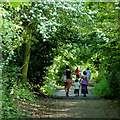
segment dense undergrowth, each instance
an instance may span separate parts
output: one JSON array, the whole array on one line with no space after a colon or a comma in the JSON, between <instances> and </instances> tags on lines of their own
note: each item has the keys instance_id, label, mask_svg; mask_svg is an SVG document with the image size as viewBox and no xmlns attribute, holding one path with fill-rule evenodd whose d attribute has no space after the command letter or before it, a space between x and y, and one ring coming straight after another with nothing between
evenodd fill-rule
<instances>
[{"instance_id":1,"label":"dense undergrowth","mask_svg":"<svg viewBox=\"0 0 120 120\"><path fill-rule=\"evenodd\" d=\"M2 91L3 89L2 96L2 118L19 118L24 115L26 114L24 112L19 110L18 107L19 106L18 103L20 101L24 101L35 102L36 97L35 96L30 90L30 88L29 90L30 86L26 84L22 84L18 85L17 80L16 82L17 79L12 78L11 85L9 84L9 80L10 78L4 76L3 81L3 85L2 83L3 88Z\"/></svg>"},{"instance_id":2,"label":"dense undergrowth","mask_svg":"<svg viewBox=\"0 0 120 120\"><path fill-rule=\"evenodd\" d=\"M94 86L95 87L93 91L91 92L94 94L101 95L105 97L112 98L116 98L120 99L120 76L119 67L120 63L118 62L117 62L113 64L111 68L111 71L106 71L102 66L99 73L99 74L97 78L97 79L96 83L97 82Z\"/></svg>"}]
</instances>

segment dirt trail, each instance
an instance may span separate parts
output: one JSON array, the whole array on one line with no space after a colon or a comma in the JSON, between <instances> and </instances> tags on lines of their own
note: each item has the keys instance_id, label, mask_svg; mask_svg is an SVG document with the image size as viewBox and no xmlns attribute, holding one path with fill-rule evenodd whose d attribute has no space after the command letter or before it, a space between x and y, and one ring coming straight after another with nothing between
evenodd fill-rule
<instances>
[{"instance_id":1,"label":"dirt trail","mask_svg":"<svg viewBox=\"0 0 120 120\"><path fill-rule=\"evenodd\" d=\"M20 110L25 111L28 115L28 113L30 114L26 117L39 118L111 118L116 119L114 118L120 119L120 100L112 100L104 99L99 96L88 94L87 97L83 97L81 94L79 97L75 97L73 93L73 90L71 90L70 95L70 97L66 97L65 94L64 90L59 90L61 91L56 92L56 96L53 96L53 98L44 98L40 97L39 100L36 101L36 103L27 103L20 101L19 103L20 107L21 105Z\"/></svg>"}]
</instances>

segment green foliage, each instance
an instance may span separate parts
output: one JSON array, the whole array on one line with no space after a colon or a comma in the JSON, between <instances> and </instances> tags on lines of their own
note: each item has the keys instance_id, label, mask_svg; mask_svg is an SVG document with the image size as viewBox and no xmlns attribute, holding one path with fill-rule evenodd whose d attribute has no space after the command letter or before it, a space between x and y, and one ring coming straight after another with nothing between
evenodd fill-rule
<instances>
[{"instance_id":1,"label":"green foliage","mask_svg":"<svg viewBox=\"0 0 120 120\"><path fill-rule=\"evenodd\" d=\"M30 87L29 82L27 86L27 84L23 84L17 85L17 83L14 83L14 85L12 89L11 94L15 95L14 96L14 98L16 98L20 100L27 101L29 101L34 102L35 98L35 95L31 92L30 91L31 85Z\"/></svg>"},{"instance_id":2,"label":"green foliage","mask_svg":"<svg viewBox=\"0 0 120 120\"><path fill-rule=\"evenodd\" d=\"M1 8L3 17L1 21L2 21L2 30L1 34L2 38L2 50L3 56L2 61L3 59L1 66L2 64L2 79L3 81L2 86L3 90L2 99L3 99L2 106L2 118L16 118L21 116L23 114L19 111L18 110L18 105L17 105L18 100L26 100L33 101L35 96L30 91L28 87L24 87L27 85L18 85L19 79L20 78L22 74L20 72L20 66L19 68L16 64L16 59L15 53L14 55L16 49L19 49L20 45L21 47L22 41L23 39L21 38L20 33L22 29L23 28L19 26L15 24L14 24L6 19L5 18L6 15L8 15L10 14L3 9L2 10Z\"/></svg>"},{"instance_id":3,"label":"green foliage","mask_svg":"<svg viewBox=\"0 0 120 120\"><path fill-rule=\"evenodd\" d=\"M44 84L44 86L40 88L41 91L51 95L54 95L57 88L55 77L55 72L53 66L50 66L48 71L46 72L46 76L43 78L47 81L44 81L45 86Z\"/></svg>"},{"instance_id":4,"label":"green foliage","mask_svg":"<svg viewBox=\"0 0 120 120\"><path fill-rule=\"evenodd\" d=\"M111 70L109 76L108 74L109 80L108 78L110 86L111 90L110 90L111 92L111 96L115 98L115 97L120 98L120 68L119 70L120 63L118 62L117 62L112 65L111 66Z\"/></svg>"},{"instance_id":5,"label":"green foliage","mask_svg":"<svg viewBox=\"0 0 120 120\"><path fill-rule=\"evenodd\" d=\"M53 90L54 92L58 83L62 85L60 78L63 73L66 64L69 64L71 68L69 68L73 71L75 67L81 65L86 64L90 65L92 72L98 71L98 78L96 78L99 83L96 85L99 90L99 94L107 95L111 95L115 94L115 91L119 91L119 78L118 69L114 69L116 62L118 63L120 59L120 43L118 40L118 32L119 28L117 16L118 16L118 3L102 3L100 2L96 3L88 2L84 3L78 2L32 2L27 5L23 4L16 8L11 7L8 3L3 6L9 13L4 13L4 17L7 22L4 22L4 25L3 34L2 38L4 39L3 46L3 58L5 59L8 66L6 67L9 68L12 66L12 71L16 71L14 67L22 67L22 56L24 52L24 45L22 39L27 40L25 39L29 36L29 32L32 31L31 36L32 45L31 48L31 57L30 61L28 74L29 82L34 86L42 87L41 89L50 94L53 94ZM17 29L15 30L16 26L21 31L17 34ZM23 32L25 33L24 36L19 35ZM15 66L13 65L15 60L17 65ZM117 97L119 94L119 92L116 92ZM11 52L11 57L8 56ZM113 83L112 78L115 78ZM5 29L9 27L11 29ZM14 58L12 54L12 53L14 53ZM110 88L112 92L109 92ZM13 22L8 22L8 20ZM11 63L9 62L11 58ZM116 86L118 89L116 90ZM12 41L15 40L15 42Z\"/></svg>"},{"instance_id":6,"label":"green foliage","mask_svg":"<svg viewBox=\"0 0 120 120\"><path fill-rule=\"evenodd\" d=\"M4 75L3 73L3 85L2 83L3 88L3 92L2 96L3 100L2 105L2 118L14 118L18 117L17 118L21 117L23 113L21 113L18 109L18 103L20 100L25 101L29 101L34 102L35 100L35 95L31 92L30 91L28 85L24 84L22 85L18 85L18 83L14 80L17 80L13 78L11 82L12 86L11 87L9 82L10 76L9 78L5 76Z\"/></svg>"},{"instance_id":7,"label":"green foliage","mask_svg":"<svg viewBox=\"0 0 120 120\"><path fill-rule=\"evenodd\" d=\"M91 93L93 94L105 96L110 96L111 94L111 88L110 88L108 80L104 79L102 79L99 83L95 83L94 86L95 87L93 91Z\"/></svg>"},{"instance_id":8,"label":"green foliage","mask_svg":"<svg viewBox=\"0 0 120 120\"><path fill-rule=\"evenodd\" d=\"M29 0L28 0L24 2L20 2L22 1L18 0L14 2L13 2L10 0L9 1L11 6L15 8L19 7L22 3L27 4L31 1Z\"/></svg>"},{"instance_id":9,"label":"green foliage","mask_svg":"<svg viewBox=\"0 0 120 120\"><path fill-rule=\"evenodd\" d=\"M96 81L98 82L95 84L95 87L93 91L91 92L94 94L103 95L101 96L106 96L114 98L120 98L119 94L120 95L119 89L120 91L120 83L119 79L120 75L119 72L120 74L119 69L119 62L115 62L117 63L112 64L109 69L109 71L104 69L106 68L102 66L100 68L99 74Z\"/></svg>"},{"instance_id":10,"label":"green foliage","mask_svg":"<svg viewBox=\"0 0 120 120\"><path fill-rule=\"evenodd\" d=\"M98 76L96 82L98 82L94 84L94 88L95 87L93 91L91 92L94 94L105 96L109 96L111 94L111 90L108 79L107 80L106 74L107 76L105 69L101 66Z\"/></svg>"},{"instance_id":11,"label":"green foliage","mask_svg":"<svg viewBox=\"0 0 120 120\"><path fill-rule=\"evenodd\" d=\"M29 82L34 85L40 84L39 85L39 86L43 86L43 81L46 81L43 79L43 75L45 75L47 70L46 71L46 67L51 65L52 64L51 60L53 60L55 54L54 53L53 48L57 46L54 45L56 45L55 43L53 44L52 40L50 43L49 41L43 42L41 38L39 36L38 40L39 40L36 44L35 42L33 46L32 44L31 55L31 57L29 65L29 69L28 74Z\"/></svg>"},{"instance_id":12,"label":"green foliage","mask_svg":"<svg viewBox=\"0 0 120 120\"><path fill-rule=\"evenodd\" d=\"M81 9L82 11L82 4L80 4L76 3L75 5L71 4L72 3L68 4L63 2L58 3L56 2L50 3L52 2L39 2L37 3L32 3L27 6L24 4L21 5L13 11L14 10L9 9L9 12L14 15L12 16L11 17L12 21L14 17L14 23L21 25L26 31L26 26L29 30L28 33L31 28L33 32L32 35L32 40L33 44L31 50L31 59L28 72L28 77L30 81L33 85L39 84L41 86L43 85L43 81L44 81L42 76L44 75L46 71L45 67L51 65L52 63L51 61L57 53L58 55L60 50L59 48L56 52L57 46L59 46L59 42L60 40L63 46L65 40L65 43L70 43L71 37L73 42L74 41L78 40L77 38L78 30L77 32L75 31L80 29L78 28L74 28L74 24L76 24L74 18L79 16L75 15L79 13L76 12ZM67 57L65 53L64 55L68 61L69 57L71 61L69 62L73 63L73 58L71 53L67 53ZM59 37L56 33L61 34L60 32L63 31L60 29L64 28L65 27L64 31L66 32L66 34L64 33L63 36ZM67 46L70 47L65 51L69 52L70 51L69 48L73 45ZM10 5L6 4L5 8L9 8L9 6ZM69 24L67 27L68 22L69 20ZM71 17L73 17L72 21L71 18ZM20 66L19 62L18 65ZM81 20L83 18L82 16ZM21 48L24 49L24 48L25 47ZM79 12L82 14L80 11ZM38 68L40 67L41 69ZM78 8L79 6L79 10ZM52 7L52 11L51 9ZM16 16L17 14L17 18ZM51 20L52 18L52 22ZM72 29L71 27L72 25ZM35 54L36 52L36 56Z\"/></svg>"},{"instance_id":13,"label":"green foliage","mask_svg":"<svg viewBox=\"0 0 120 120\"><path fill-rule=\"evenodd\" d=\"M3 101L2 106L3 107L2 110L2 118L13 118L20 117L21 114L18 112L18 109L16 105L14 104L16 103L11 102L14 100L10 101L8 98L8 96L5 97L4 95L5 100Z\"/></svg>"},{"instance_id":14,"label":"green foliage","mask_svg":"<svg viewBox=\"0 0 120 120\"><path fill-rule=\"evenodd\" d=\"M118 11L117 9L118 3L99 3L98 6L99 8L103 8L105 9L96 9L97 4L91 3L93 4L87 3L93 9L99 11L95 14L94 14L97 18L95 22L96 24L96 25L95 29L99 29L97 31L97 36L96 42L98 43L95 50L96 54L93 54L93 56L91 58L99 73L97 80L98 83L95 85L95 89L94 92L98 94L105 95L103 96L119 97L119 93L120 83L119 78L118 80L119 75L118 73L119 71L116 66L116 64L118 65L120 58L119 56L120 52L118 37L118 26L119 26L117 21L118 21L117 17L118 15ZM112 14L109 14L108 10L112 11ZM108 7L109 7L109 10L105 8ZM106 13L102 11L106 10ZM103 68L102 70L100 69Z\"/></svg>"}]
</instances>

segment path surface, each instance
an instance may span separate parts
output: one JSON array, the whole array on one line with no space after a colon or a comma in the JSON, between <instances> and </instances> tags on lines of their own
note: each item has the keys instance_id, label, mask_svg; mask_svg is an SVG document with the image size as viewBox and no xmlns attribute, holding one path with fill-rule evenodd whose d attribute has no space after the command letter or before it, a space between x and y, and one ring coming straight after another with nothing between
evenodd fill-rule
<instances>
[{"instance_id":1,"label":"path surface","mask_svg":"<svg viewBox=\"0 0 120 120\"><path fill-rule=\"evenodd\" d=\"M100 99L101 97L102 96L98 96L90 94L90 91L94 88L93 85L95 83L90 81L88 85L89 85L88 88L88 92L87 97L83 97L83 94L81 94L81 90L79 90L79 96L76 97L74 93L74 88L73 86L69 93L69 99L73 98L78 99L90 99L88 100L93 99ZM66 98L66 93L64 89L62 90L57 91L55 96L54 97L56 96L56 98ZM81 87L80 86L80 88L81 88Z\"/></svg>"},{"instance_id":2,"label":"path surface","mask_svg":"<svg viewBox=\"0 0 120 120\"><path fill-rule=\"evenodd\" d=\"M75 90L71 90L69 94L69 97L66 97L66 95L65 90L61 90L57 92L56 91L56 96L53 97L55 98L59 98L63 99L61 98L66 99L85 99L90 100L101 99L101 96L91 95L93 94L87 94L86 98L85 96L84 98L83 96L80 92L79 96L75 96L74 91Z\"/></svg>"},{"instance_id":3,"label":"path surface","mask_svg":"<svg viewBox=\"0 0 120 120\"><path fill-rule=\"evenodd\" d=\"M101 119L106 118L110 119L111 118L115 119L120 119L120 101L118 100L110 100L101 98L101 96L97 96L89 94L88 93L87 97L83 97L80 93L80 96L79 97L75 97L73 93L73 90L71 90L70 95L70 97L66 97L65 94L64 90L58 90L60 91L56 92L56 96L53 96L53 98L45 98L39 97L39 100L36 101L36 103L28 103L21 101L19 102L20 108L20 110L30 114L26 117L39 118L63 118L61 119L68 118L103 118Z\"/></svg>"}]
</instances>

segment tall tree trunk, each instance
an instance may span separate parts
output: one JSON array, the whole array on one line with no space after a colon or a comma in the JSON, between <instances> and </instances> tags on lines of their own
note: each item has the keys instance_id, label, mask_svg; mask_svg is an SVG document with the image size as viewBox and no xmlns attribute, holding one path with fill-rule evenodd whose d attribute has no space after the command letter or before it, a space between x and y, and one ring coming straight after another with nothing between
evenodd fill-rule
<instances>
[{"instance_id":1,"label":"tall tree trunk","mask_svg":"<svg viewBox=\"0 0 120 120\"><path fill-rule=\"evenodd\" d=\"M27 37L27 39L25 45L24 56L23 63L22 76L22 82L26 82L27 80L27 76L29 63L30 55L31 41L31 32L30 32Z\"/></svg>"}]
</instances>

